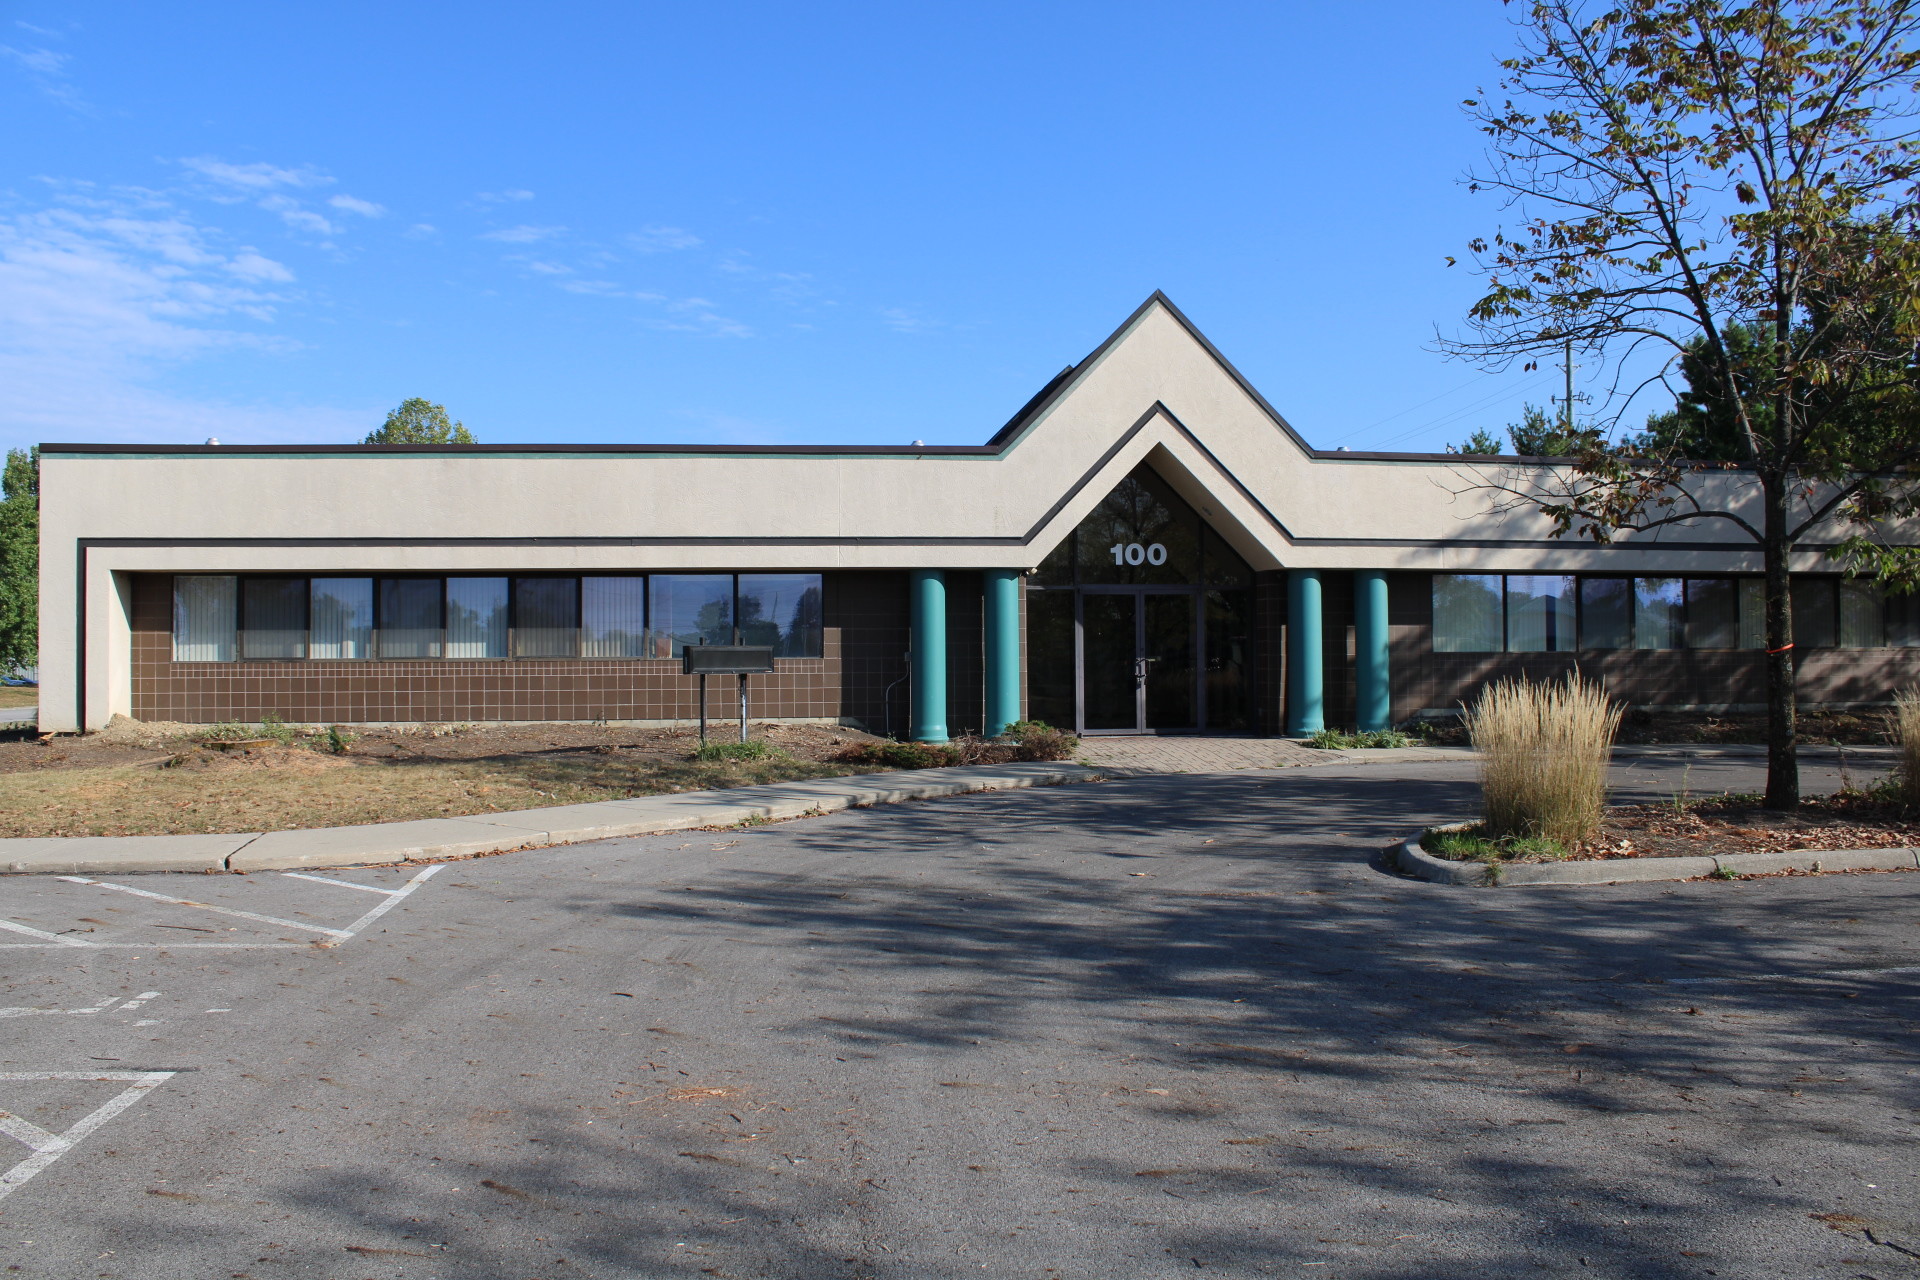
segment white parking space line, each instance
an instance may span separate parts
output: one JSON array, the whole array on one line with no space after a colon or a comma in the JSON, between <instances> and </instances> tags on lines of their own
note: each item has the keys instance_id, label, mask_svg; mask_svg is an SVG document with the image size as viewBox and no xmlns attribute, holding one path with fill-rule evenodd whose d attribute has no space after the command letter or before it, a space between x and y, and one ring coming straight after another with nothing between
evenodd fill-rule
<instances>
[{"instance_id":1,"label":"white parking space line","mask_svg":"<svg viewBox=\"0 0 1920 1280\"><path fill-rule=\"evenodd\" d=\"M391 891L387 900L370 910L350 925L342 934L343 939L352 936L372 923L407 897L429 878L438 872L444 864L433 864L423 869L398 890Z\"/></svg>"},{"instance_id":2,"label":"white parking space line","mask_svg":"<svg viewBox=\"0 0 1920 1280\"><path fill-rule=\"evenodd\" d=\"M0 1072L0 1082L59 1081L128 1082L127 1088L58 1135L11 1113L0 1110L0 1132L27 1146L34 1154L0 1175L0 1200L4 1198L71 1149L93 1131L129 1107L173 1075L175 1071L110 1071L104 1072L32 1071L24 1072Z\"/></svg>"},{"instance_id":3,"label":"white parking space line","mask_svg":"<svg viewBox=\"0 0 1920 1280\"><path fill-rule=\"evenodd\" d=\"M322 935L312 943L285 941L248 941L216 942L161 940L129 942L97 941L58 934L10 920L0 919L0 928L41 941L0 943L0 950L63 947L114 949L298 949L316 945L325 948L337 946L360 933L413 893L445 864L433 864L420 870L398 888L386 888L302 873L279 873L286 878L376 894L385 899L343 928L325 926L164 894L124 884L79 876L56 877L63 882L122 893L175 906L212 912L261 924ZM152 927L193 930L198 926L162 925ZM2 1010L0 1016L20 1016ZM47 1010L30 1010L25 1012L55 1012Z\"/></svg>"},{"instance_id":4,"label":"white parking space line","mask_svg":"<svg viewBox=\"0 0 1920 1280\"><path fill-rule=\"evenodd\" d=\"M375 886L354 883L302 873L283 873L282 875L288 878L299 879L380 894L388 894L394 891Z\"/></svg>"},{"instance_id":5,"label":"white parking space line","mask_svg":"<svg viewBox=\"0 0 1920 1280\"><path fill-rule=\"evenodd\" d=\"M69 1015L88 1015L101 1013L113 1008L119 997L110 997L102 1003L94 1006L72 1009L22 1007L0 1008L0 1018L21 1016L62 1014ZM146 992L119 1005L118 1012L130 1012L140 1008L147 1002L163 994L156 991Z\"/></svg>"},{"instance_id":6,"label":"white parking space line","mask_svg":"<svg viewBox=\"0 0 1920 1280\"><path fill-rule=\"evenodd\" d=\"M51 944L85 947L95 945L84 940L67 938L11 921L0 919L0 927L15 932L47 940Z\"/></svg>"},{"instance_id":7,"label":"white parking space line","mask_svg":"<svg viewBox=\"0 0 1920 1280\"><path fill-rule=\"evenodd\" d=\"M64 876L59 878L72 883L97 886L181 906L186 906L281 927L319 933L343 939L352 936L351 932L327 927L291 921L277 917L175 897L116 883L93 880L85 877Z\"/></svg>"}]
</instances>

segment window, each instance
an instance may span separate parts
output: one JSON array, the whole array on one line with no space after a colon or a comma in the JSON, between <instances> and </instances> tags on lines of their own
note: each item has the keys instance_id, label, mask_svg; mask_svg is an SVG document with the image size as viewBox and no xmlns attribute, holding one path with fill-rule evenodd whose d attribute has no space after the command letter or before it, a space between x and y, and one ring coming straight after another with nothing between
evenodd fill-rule
<instances>
[{"instance_id":1,"label":"window","mask_svg":"<svg viewBox=\"0 0 1920 1280\"><path fill-rule=\"evenodd\" d=\"M1739 646L1739 601L1734 579L1689 579L1686 583L1686 646L1690 649L1731 649Z\"/></svg>"},{"instance_id":2,"label":"window","mask_svg":"<svg viewBox=\"0 0 1920 1280\"><path fill-rule=\"evenodd\" d=\"M572 657L578 653L579 627L578 617L579 585L578 578L516 578L514 585L514 614L513 653L520 657Z\"/></svg>"},{"instance_id":3,"label":"window","mask_svg":"<svg viewBox=\"0 0 1920 1280\"><path fill-rule=\"evenodd\" d=\"M733 602L734 580L731 575L653 575L649 580L650 641L656 658L678 658L686 644L729 644L733 642Z\"/></svg>"},{"instance_id":4,"label":"window","mask_svg":"<svg viewBox=\"0 0 1920 1280\"><path fill-rule=\"evenodd\" d=\"M307 584L303 578L250 578L241 579L241 656L248 659L303 659L307 651Z\"/></svg>"},{"instance_id":5,"label":"window","mask_svg":"<svg viewBox=\"0 0 1920 1280\"><path fill-rule=\"evenodd\" d=\"M309 600L310 637L308 654L311 658L329 660L366 659L372 657L373 581L369 578L315 578L310 581Z\"/></svg>"},{"instance_id":6,"label":"window","mask_svg":"<svg viewBox=\"0 0 1920 1280\"><path fill-rule=\"evenodd\" d=\"M231 662L237 657L237 579L232 576L180 576L174 579L173 658L177 662Z\"/></svg>"},{"instance_id":7,"label":"window","mask_svg":"<svg viewBox=\"0 0 1920 1280\"><path fill-rule=\"evenodd\" d=\"M1878 583L1856 579L1846 579L1839 582L1839 646L1849 648L1872 648L1885 647L1887 643L1884 594Z\"/></svg>"},{"instance_id":8,"label":"window","mask_svg":"<svg viewBox=\"0 0 1920 1280\"><path fill-rule=\"evenodd\" d=\"M581 580L581 656L592 658L639 658L647 656L645 603L646 597L646 578L636 577L588 577Z\"/></svg>"},{"instance_id":9,"label":"window","mask_svg":"<svg viewBox=\"0 0 1920 1280\"><path fill-rule=\"evenodd\" d=\"M1616 650L1632 648L1631 608L1632 602L1632 581L1625 578L1589 578L1580 580L1581 622L1581 647L1591 649Z\"/></svg>"},{"instance_id":10,"label":"window","mask_svg":"<svg viewBox=\"0 0 1920 1280\"><path fill-rule=\"evenodd\" d=\"M1907 592L1889 595L1887 599L1887 641L1890 646L1907 648L1920 647L1920 593Z\"/></svg>"},{"instance_id":11,"label":"window","mask_svg":"<svg viewBox=\"0 0 1920 1280\"><path fill-rule=\"evenodd\" d=\"M1634 582L1634 648L1639 649L1658 650L1680 648L1683 640L1684 595L1681 580L1676 578L1635 578Z\"/></svg>"},{"instance_id":12,"label":"window","mask_svg":"<svg viewBox=\"0 0 1920 1280\"><path fill-rule=\"evenodd\" d=\"M1437 652L1496 652L1502 650L1502 579L1497 575L1434 575L1433 646Z\"/></svg>"},{"instance_id":13,"label":"window","mask_svg":"<svg viewBox=\"0 0 1920 1280\"><path fill-rule=\"evenodd\" d=\"M1510 576L1506 578L1507 626L1507 648L1512 651L1531 652L1561 652L1576 649L1575 580L1572 576Z\"/></svg>"},{"instance_id":14,"label":"window","mask_svg":"<svg viewBox=\"0 0 1920 1280\"><path fill-rule=\"evenodd\" d=\"M1791 585L1793 640L1797 648L1834 647L1836 628L1836 582L1830 578L1798 578Z\"/></svg>"},{"instance_id":15,"label":"window","mask_svg":"<svg viewBox=\"0 0 1920 1280\"><path fill-rule=\"evenodd\" d=\"M816 574L739 575L737 599L739 643L772 646L776 657L810 658L822 656L822 579Z\"/></svg>"},{"instance_id":16,"label":"window","mask_svg":"<svg viewBox=\"0 0 1920 1280\"><path fill-rule=\"evenodd\" d=\"M442 645L442 581L437 578L395 578L380 580L378 602L378 656L383 659L423 659L440 657Z\"/></svg>"},{"instance_id":17,"label":"window","mask_svg":"<svg viewBox=\"0 0 1920 1280\"><path fill-rule=\"evenodd\" d=\"M1738 578L1739 647L1745 649L1764 649L1766 633L1764 598L1764 580L1755 578Z\"/></svg>"},{"instance_id":18,"label":"window","mask_svg":"<svg viewBox=\"0 0 1920 1280\"><path fill-rule=\"evenodd\" d=\"M509 619L509 590L507 578L450 578L446 579L445 656L450 659L496 659L508 656Z\"/></svg>"}]
</instances>

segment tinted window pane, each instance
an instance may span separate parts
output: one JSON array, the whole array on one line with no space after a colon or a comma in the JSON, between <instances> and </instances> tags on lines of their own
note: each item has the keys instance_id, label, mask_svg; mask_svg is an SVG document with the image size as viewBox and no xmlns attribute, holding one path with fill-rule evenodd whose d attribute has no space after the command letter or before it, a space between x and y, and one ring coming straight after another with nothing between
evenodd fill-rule
<instances>
[{"instance_id":1,"label":"tinted window pane","mask_svg":"<svg viewBox=\"0 0 1920 1280\"><path fill-rule=\"evenodd\" d=\"M686 644L729 644L733 642L733 579L731 575L653 575L649 580L651 639L655 657L679 657Z\"/></svg>"},{"instance_id":2,"label":"tinted window pane","mask_svg":"<svg viewBox=\"0 0 1920 1280\"><path fill-rule=\"evenodd\" d=\"M1848 579L1839 583L1839 643L1841 647L1862 648L1886 647L1886 638L1883 594L1877 582Z\"/></svg>"},{"instance_id":3,"label":"tinted window pane","mask_svg":"<svg viewBox=\"0 0 1920 1280\"><path fill-rule=\"evenodd\" d=\"M1520 652L1571 651L1576 647L1575 604L1575 579L1570 576L1516 576L1507 576L1507 649Z\"/></svg>"},{"instance_id":4,"label":"tinted window pane","mask_svg":"<svg viewBox=\"0 0 1920 1280\"><path fill-rule=\"evenodd\" d=\"M1802 578L1793 580L1791 584L1794 643L1798 648L1821 648L1835 646L1836 582L1831 578Z\"/></svg>"},{"instance_id":5,"label":"tinted window pane","mask_svg":"<svg viewBox=\"0 0 1920 1280\"><path fill-rule=\"evenodd\" d=\"M1743 649L1765 649L1765 609L1764 580L1755 578L1738 578L1739 637L1737 646Z\"/></svg>"},{"instance_id":6,"label":"tinted window pane","mask_svg":"<svg viewBox=\"0 0 1920 1280\"><path fill-rule=\"evenodd\" d=\"M1433 647L1436 652L1496 652L1502 648L1502 601L1501 578L1497 575L1435 575L1433 589Z\"/></svg>"},{"instance_id":7,"label":"tinted window pane","mask_svg":"<svg viewBox=\"0 0 1920 1280\"><path fill-rule=\"evenodd\" d=\"M445 656L451 659L483 659L504 658L508 655L509 601L508 579L503 578L449 578L446 582L446 619Z\"/></svg>"},{"instance_id":8,"label":"tinted window pane","mask_svg":"<svg viewBox=\"0 0 1920 1280\"><path fill-rule=\"evenodd\" d=\"M1071 586L1074 580L1074 556L1075 534L1070 534L1051 551L1036 569L1030 581L1030 585L1041 586Z\"/></svg>"},{"instance_id":9,"label":"tinted window pane","mask_svg":"<svg viewBox=\"0 0 1920 1280\"><path fill-rule=\"evenodd\" d=\"M1249 666L1251 659L1251 638L1252 592L1243 590L1210 591L1206 595L1206 643L1205 690L1208 728L1242 730L1249 727Z\"/></svg>"},{"instance_id":10,"label":"tinted window pane","mask_svg":"<svg viewBox=\"0 0 1920 1280\"><path fill-rule=\"evenodd\" d=\"M1889 594L1887 602L1888 645L1896 647L1920 647L1920 593Z\"/></svg>"},{"instance_id":11,"label":"tinted window pane","mask_svg":"<svg viewBox=\"0 0 1920 1280\"><path fill-rule=\"evenodd\" d=\"M378 656L384 659L439 658L441 653L442 581L437 578L380 579L377 642Z\"/></svg>"},{"instance_id":12,"label":"tinted window pane","mask_svg":"<svg viewBox=\"0 0 1920 1280\"><path fill-rule=\"evenodd\" d=\"M1203 557L1204 582L1208 585L1230 588L1246 588L1252 585L1252 570L1233 548L1202 520L1200 525Z\"/></svg>"},{"instance_id":13,"label":"tinted window pane","mask_svg":"<svg viewBox=\"0 0 1920 1280\"><path fill-rule=\"evenodd\" d=\"M602 658L638 658L646 655L645 617L646 578L641 577L588 577L581 581L582 656Z\"/></svg>"},{"instance_id":14,"label":"tinted window pane","mask_svg":"<svg viewBox=\"0 0 1920 1280\"><path fill-rule=\"evenodd\" d=\"M181 576L174 578L173 660L179 662L229 662L237 658L237 579L232 576Z\"/></svg>"},{"instance_id":15,"label":"tinted window pane","mask_svg":"<svg viewBox=\"0 0 1920 1280\"><path fill-rule=\"evenodd\" d=\"M1681 580L1676 578L1635 578L1634 582L1634 647L1638 649L1675 649L1681 647L1683 640L1684 593Z\"/></svg>"},{"instance_id":16,"label":"tinted window pane","mask_svg":"<svg viewBox=\"0 0 1920 1280\"><path fill-rule=\"evenodd\" d=\"M1581 616L1581 646L1590 649L1625 649L1631 647L1631 579L1588 578L1580 581Z\"/></svg>"},{"instance_id":17,"label":"tinted window pane","mask_svg":"<svg viewBox=\"0 0 1920 1280\"><path fill-rule=\"evenodd\" d=\"M247 578L241 580L241 648L243 657L253 659L297 659L306 657L307 625L307 582L303 579L279 578Z\"/></svg>"},{"instance_id":18,"label":"tinted window pane","mask_svg":"<svg viewBox=\"0 0 1920 1280\"><path fill-rule=\"evenodd\" d=\"M316 659L366 659L372 657L373 581L369 578L315 578L310 583L310 634L309 657Z\"/></svg>"},{"instance_id":19,"label":"tinted window pane","mask_svg":"<svg viewBox=\"0 0 1920 1280\"><path fill-rule=\"evenodd\" d=\"M1077 726L1075 678L1074 592L1067 590L1030 590L1026 592L1028 660L1028 717L1056 727L1071 729Z\"/></svg>"},{"instance_id":20,"label":"tinted window pane","mask_svg":"<svg viewBox=\"0 0 1920 1280\"><path fill-rule=\"evenodd\" d=\"M1196 583L1200 581L1199 516L1145 465L1135 469L1078 527L1077 547L1079 580L1084 583Z\"/></svg>"},{"instance_id":21,"label":"tinted window pane","mask_svg":"<svg viewBox=\"0 0 1920 1280\"><path fill-rule=\"evenodd\" d=\"M522 578L515 581L513 649L517 657L572 657L578 652L578 611L579 579L570 578Z\"/></svg>"},{"instance_id":22,"label":"tinted window pane","mask_svg":"<svg viewBox=\"0 0 1920 1280\"><path fill-rule=\"evenodd\" d=\"M1738 646L1739 626L1737 591L1733 579L1689 579L1686 584L1686 645L1692 649L1730 649Z\"/></svg>"},{"instance_id":23,"label":"tinted window pane","mask_svg":"<svg viewBox=\"0 0 1920 1280\"><path fill-rule=\"evenodd\" d=\"M822 586L820 574L746 574L738 577L738 626L741 644L772 645L776 657L820 657L822 649Z\"/></svg>"}]
</instances>

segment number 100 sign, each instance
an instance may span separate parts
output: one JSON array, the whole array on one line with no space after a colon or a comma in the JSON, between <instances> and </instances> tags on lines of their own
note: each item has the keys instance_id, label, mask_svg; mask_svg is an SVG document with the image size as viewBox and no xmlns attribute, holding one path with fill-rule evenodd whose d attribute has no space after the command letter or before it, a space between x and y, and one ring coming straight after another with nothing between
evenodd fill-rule
<instances>
[{"instance_id":1,"label":"number 100 sign","mask_svg":"<svg viewBox=\"0 0 1920 1280\"><path fill-rule=\"evenodd\" d=\"M1115 565L1126 565L1137 566L1143 563L1156 566L1164 564L1167 559L1167 550L1163 544L1118 543L1109 548Z\"/></svg>"}]
</instances>

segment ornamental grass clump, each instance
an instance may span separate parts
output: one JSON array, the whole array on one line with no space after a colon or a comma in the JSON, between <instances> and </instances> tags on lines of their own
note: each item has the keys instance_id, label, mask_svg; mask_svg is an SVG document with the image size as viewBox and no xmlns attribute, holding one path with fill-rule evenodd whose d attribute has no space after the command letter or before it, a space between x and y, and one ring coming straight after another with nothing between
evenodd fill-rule
<instances>
[{"instance_id":1,"label":"ornamental grass clump","mask_svg":"<svg viewBox=\"0 0 1920 1280\"><path fill-rule=\"evenodd\" d=\"M1542 837L1568 847L1597 830L1603 806L1610 749L1620 723L1622 708L1610 702L1599 685L1570 674L1564 682L1501 681L1489 687L1464 717L1471 742L1483 755L1481 770L1485 834L1494 837Z\"/></svg>"},{"instance_id":2,"label":"ornamental grass clump","mask_svg":"<svg viewBox=\"0 0 1920 1280\"><path fill-rule=\"evenodd\" d=\"M1901 750L1901 761L1897 775L1900 796L1908 805L1920 805L1920 690L1909 690L1896 695L1891 719Z\"/></svg>"}]
</instances>

